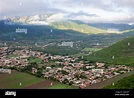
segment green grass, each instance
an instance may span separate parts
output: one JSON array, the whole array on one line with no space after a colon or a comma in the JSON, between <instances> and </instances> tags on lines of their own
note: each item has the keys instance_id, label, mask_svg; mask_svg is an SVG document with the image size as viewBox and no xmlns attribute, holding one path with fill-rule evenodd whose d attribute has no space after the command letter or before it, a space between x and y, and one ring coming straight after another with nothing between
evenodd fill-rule
<instances>
[{"instance_id":1,"label":"green grass","mask_svg":"<svg viewBox=\"0 0 134 98\"><path fill-rule=\"evenodd\" d=\"M106 62L108 63L119 64L132 65L133 67L134 61L134 37L130 37L132 38L127 38L114 44L107 48L105 48L92 54L89 56L85 57L86 60L93 61ZM130 45L127 44L130 43ZM114 60L113 58L114 55Z\"/></svg>"},{"instance_id":2,"label":"green grass","mask_svg":"<svg viewBox=\"0 0 134 98\"><path fill-rule=\"evenodd\" d=\"M112 84L105 87L103 88L106 89L134 89L134 73L133 75L126 77L120 80L113 85Z\"/></svg>"},{"instance_id":3,"label":"green grass","mask_svg":"<svg viewBox=\"0 0 134 98\"><path fill-rule=\"evenodd\" d=\"M43 61L41 59L37 58L29 57L31 58L28 58L29 63L37 62L35 63L39 64Z\"/></svg>"},{"instance_id":4,"label":"green grass","mask_svg":"<svg viewBox=\"0 0 134 98\"><path fill-rule=\"evenodd\" d=\"M48 88L50 89L73 89L73 87L65 84L60 84L62 83L55 85L51 87Z\"/></svg>"},{"instance_id":5,"label":"green grass","mask_svg":"<svg viewBox=\"0 0 134 98\"><path fill-rule=\"evenodd\" d=\"M88 51L95 52L101 50L103 48L85 48L81 51Z\"/></svg>"},{"instance_id":6,"label":"green grass","mask_svg":"<svg viewBox=\"0 0 134 98\"><path fill-rule=\"evenodd\" d=\"M0 74L0 88L9 89L16 89L23 88L36 83L43 81L43 79L39 78L36 77L25 73L19 72L17 72L13 73L15 72L11 73L10 75L6 74ZM22 85L20 86L19 84L21 81Z\"/></svg>"},{"instance_id":7,"label":"green grass","mask_svg":"<svg viewBox=\"0 0 134 98\"><path fill-rule=\"evenodd\" d=\"M16 54L11 54L7 56L10 58L14 58L19 56Z\"/></svg>"},{"instance_id":8,"label":"green grass","mask_svg":"<svg viewBox=\"0 0 134 98\"><path fill-rule=\"evenodd\" d=\"M105 33L106 31L107 30L100 29L90 26L89 26L85 24L78 24L74 22L70 21L62 21L60 22L56 22L51 24L52 27L63 30L71 30L76 31L87 34L94 34Z\"/></svg>"}]
</instances>

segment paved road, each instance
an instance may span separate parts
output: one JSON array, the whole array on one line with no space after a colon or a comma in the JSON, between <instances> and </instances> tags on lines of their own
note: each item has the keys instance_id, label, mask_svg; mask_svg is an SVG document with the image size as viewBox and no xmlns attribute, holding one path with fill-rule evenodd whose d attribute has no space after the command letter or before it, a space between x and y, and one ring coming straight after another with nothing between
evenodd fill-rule
<instances>
[{"instance_id":1,"label":"paved road","mask_svg":"<svg viewBox=\"0 0 134 98\"><path fill-rule=\"evenodd\" d=\"M112 78L106 80L95 84L93 84L87 87L86 89L100 89L104 87L113 83L114 82L116 82L123 78L131 75L134 74L134 70L131 71L123 74L122 74L118 76L116 76Z\"/></svg>"}]
</instances>

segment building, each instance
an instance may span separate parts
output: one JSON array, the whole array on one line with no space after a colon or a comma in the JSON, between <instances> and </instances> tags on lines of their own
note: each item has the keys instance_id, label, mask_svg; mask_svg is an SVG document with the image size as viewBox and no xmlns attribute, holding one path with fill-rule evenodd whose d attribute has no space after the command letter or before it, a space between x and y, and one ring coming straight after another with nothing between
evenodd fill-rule
<instances>
[{"instance_id":1,"label":"building","mask_svg":"<svg viewBox=\"0 0 134 98\"><path fill-rule=\"evenodd\" d=\"M57 46L68 46L73 47L73 42L62 42L62 44L60 45Z\"/></svg>"},{"instance_id":2,"label":"building","mask_svg":"<svg viewBox=\"0 0 134 98\"><path fill-rule=\"evenodd\" d=\"M92 73L99 73L103 74L103 69L92 69Z\"/></svg>"}]
</instances>

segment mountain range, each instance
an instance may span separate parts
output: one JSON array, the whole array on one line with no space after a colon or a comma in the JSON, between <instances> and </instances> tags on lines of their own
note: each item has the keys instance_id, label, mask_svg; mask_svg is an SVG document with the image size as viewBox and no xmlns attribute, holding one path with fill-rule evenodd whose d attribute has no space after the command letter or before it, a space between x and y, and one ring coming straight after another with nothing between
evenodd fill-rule
<instances>
[{"instance_id":1,"label":"mountain range","mask_svg":"<svg viewBox=\"0 0 134 98\"><path fill-rule=\"evenodd\" d=\"M56 19L56 14L46 14L48 15L42 14L37 15L39 14L36 15L28 16L14 17L8 18L4 20L5 22L5 24L11 25L15 24L28 25L46 25L51 26L57 29L64 30L71 30L83 33L90 34L96 34L109 33L108 31L108 30L112 31L110 33L123 33L124 30L134 29L134 25L126 24L122 24L106 23L85 23L81 21L77 20L62 20ZM117 32L114 30L118 30Z\"/></svg>"},{"instance_id":2,"label":"mountain range","mask_svg":"<svg viewBox=\"0 0 134 98\"><path fill-rule=\"evenodd\" d=\"M122 24L117 24L99 23L95 25L91 24L92 23L88 24L80 21L68 20L54 20L54 15L50 15L52 14L48 15L35 15L31 16L13 17L7 19L1 20L0 21L0 40L5 40L3 41L10 40L8 41L17 40L33 40L35 41L51 39L58 40L79 40L97 40L104 39L103 43L105 41L116 42L124 38L134 35L134 25ZM19 33L19 34L15 32L17 28L23 29L27 29L28 34ZM111 31L115 26L117 30L118 28L119 30L119 32L114 31L114 30L109 33L108 31L109 27Z\"/></svg>"}]
</instances>

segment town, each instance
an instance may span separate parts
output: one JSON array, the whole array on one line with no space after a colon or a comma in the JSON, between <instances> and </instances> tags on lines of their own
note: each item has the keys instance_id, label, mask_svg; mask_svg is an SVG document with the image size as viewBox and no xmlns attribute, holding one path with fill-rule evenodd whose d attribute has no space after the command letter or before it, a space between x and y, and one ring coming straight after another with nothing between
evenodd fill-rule
<instances>
[{"instance_id":1,"label":"town","mask_svg":"<svg viewBox=\"0 0 134 98\"><path fill-rule=\"evenodd\" d=\"M24 46L25 47L21 47L21 49L17 49L13 50L12 47L1 47L0 50L0 67L3 68L13 68L19 71L27 72L36 76L48 79L55 81L58 81L65 84L77 86L81 88L85 88L90 85L103 81L104 81L107 79L130 71L133 70L132 68L124 65L110 65L110 66L104 63L100 62L96 62L92 63L93 62L85 61L83 58L83 56L79 57L66 56L56 55L52 55L48 53L44 53L36 51L33 51Z\"/></svg>"}]
</instances>

